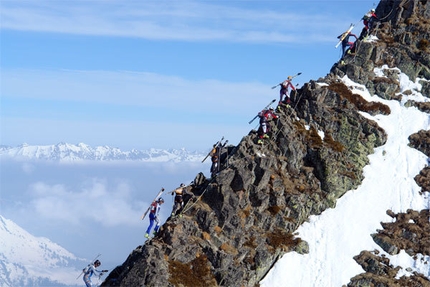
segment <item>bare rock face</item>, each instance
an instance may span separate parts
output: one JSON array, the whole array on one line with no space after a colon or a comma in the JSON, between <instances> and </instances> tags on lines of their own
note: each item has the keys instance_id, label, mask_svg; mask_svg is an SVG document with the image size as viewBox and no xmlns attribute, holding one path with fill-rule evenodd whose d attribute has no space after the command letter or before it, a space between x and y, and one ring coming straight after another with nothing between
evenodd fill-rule
<instances>
[{"instance_id":1,"label":"bare rock face","mask_svg":"<svg viewBox=\"0 0 430 287\"><path fill-rule=\"evenodd\" d=\"M380 1L376 12L382 20L376 32L380 41L373 43L359 43L359 56L346 58L346 65L335 64L327 76L305 84L292 95L293 104L290 108L278 107L279 119L272 123L271 137L262 145L256 144L256 132L252 131L236 146L229 146L222 155L222 171L213 178L207 180L202 173L197 175L192 186L187 189L193 196L188 202L181 217L169 218L155 237L133 251L122 265L111 272L101 286L256 286L282 254L293 251L305 254L308 250L307 243L294 235L295 230L312 215L318 215L326 209L335 207L337 199L360 184L363 178L362 170L374 148L386 143L386 134L376 123L363 117L359 112L363 111L372 114L390 114L389 107L379 103L369 103L338 80L345 75L386 99L402 100L398 93L400 84L395 76L377 77L373 71L374 67L386 64L390 67L398 67L412 78L421 77L430 79L428 48L425 44L429 37L430 2L421 0L399 1ZM376 285L377 280L369 274L374 271L378 278L394 278L396 273L385 260L371 252L363 251L356 259L366 272L354 278L348 286L408 286L397 280L395 285ZM417 252L416 239L421 237L420 230L413 228L397 237L389 230L397 228L383 223L384 230L374 234L375 241L394 251L407 247L412 252ZM411 211L408 216L414 216L417 225L422 223L421 217L428 216L428 211ZM413 136L411 142L419 142L418 147L428 152L427 144ZM406 223L399 219L404 215L392 215L398 218L399 227ZM425 280L418 276L417 282ZM428 180L423 186L428 189Z\"/></svg>"}]
</instances>

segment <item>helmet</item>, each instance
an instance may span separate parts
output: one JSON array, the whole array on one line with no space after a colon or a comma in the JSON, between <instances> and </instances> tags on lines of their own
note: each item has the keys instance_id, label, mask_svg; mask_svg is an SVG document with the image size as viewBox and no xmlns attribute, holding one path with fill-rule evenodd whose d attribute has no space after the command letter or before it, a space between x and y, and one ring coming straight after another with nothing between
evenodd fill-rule
<instances>
[{"instance_id":1,"label":"helmet","mask_svg":"<svg viewBox=\"0 0 430 287\"><path fill-rule=\"evenodd\" d=\"M94 265L98 265L97 266L101 265L101 262L99 260L95 260L97 261L94 261Z\"/></svg>"},{"instance_id":2,"label":"helmet","mask_svg":"<svg viewBox=\"0 0 430 287\"><path fill-rule=\"evenodd\" d=\"M372 7L371 12L375 12L375 9L373 8Z\"/></svg>"},{"instance_id":3,"label":"helmet","mask_svg":"<svg viewBox=\"0 0 430 287\"><path fill-rule=\"evenodd\" d=\"M292 76L288 76L287 79L290 80L292 79Z\"/></svg>"},{"instance_id":4,"label":"helmet","mask_svg":"<svg viewBox=\"0 0 430 287\"><path fill-rule=\"evenodd\" d=\"M272 107L270 107L269 110L273 111L275 109Z\"/></svg>"},{"instance_id":5,"label":"helmet","mask_svg":"<svg viewBox=\"0 0 430 287\"><path fill-rule=\"evenodd\" d=\"M164 203L164 200L161 196L158 200L158 202Z\"/></svg>"},{"instance_id":6,"label":"helmet","mask_svg":"<svg viewBox=\"0 0 430 287\"><path fill-rule=\"evenodd\" d=\"M181 182L180 187L185 187L185 185L186 184L182 183Z\"/></svg>"}]
</instances>

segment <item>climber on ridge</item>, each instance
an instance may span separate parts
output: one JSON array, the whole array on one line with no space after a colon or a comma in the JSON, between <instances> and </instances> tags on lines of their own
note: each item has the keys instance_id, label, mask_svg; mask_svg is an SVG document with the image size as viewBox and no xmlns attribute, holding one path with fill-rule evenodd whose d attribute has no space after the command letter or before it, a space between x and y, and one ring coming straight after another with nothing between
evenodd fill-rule
<instances>
[{"instance_id":1,"label":"climber on ridge","mask_svg":"<svg viewBox=\"0 0 430 287\"><path fill-rule=\"evenodd\" d=\"M210 171L212 178L219 170L219 165L221 149L221 144L218 144L214 145L210 153L211 159L212 164L211 165Z\"/></svg>"},{"instance_id":2,"label":"climber on ridge","mask_svg":"<svg viewBox=\"0 0 430 287\"><path fill-rule=\"evenodd\" d=\"M156 200L152 202L150 209L149 217L150 223L146 231L145 237L148 238L149 238L151 230L155 222L156 224L154 230L154 234L155 236L158 231L160 226L159 215L160 208L163 203L164 203L164 199L160 197Z\"/></svg>"},{"instance_id":3,"label":"climber on ridge","mask_svg":"<svg viewBox=\"0 0 430 287\"><path fill-rule=\"evenodd\" d=\"M354 42L350 42L349 39L350 37L354 37L356 41L357 40L357 36L354 34L350 32L348 32L348 33L344 38L342 41L342 55L341 59L343 59L346 53L347 54L354 54L355 52L355 40ZM337 37L339 39L341 39L342 38L344 34L342 34Z\"/></svg>"},{"instance_id":4,"label":"climber on ridge","mask_svg":"<svg viewBox=\"0 0 430 287\"><path fill-rule=\"evenodd\" d=\"M362 40L369 36L372 31L374 27L374 24L378 19L377 15L375 13L375 9L371 9L369 12L364 15L362 19L363 21L364 26L360 34L359 39L360 40Z\"/></svg>"},{"instance_id":5,"label":"climber on ridge","mask_svg":"<svg viewBox=\"0 0 430 287\"><path fill-rule=\"evenodd\" d=\"M175 195L174 200L174 204L172 212L172 216L178 215L182 210L184 206L184 196L186 195L190 195L187 191L184 183L181 183L180 186L173 191L172 190L172 195Z\"/></svg>"},{"instance_id":6,"label":"climber on ridge","mask_svg":"<svg viewBox=\"0 0 430 287\"><path fill-rule=\"evenodd\" d=\"M83 270L84 276L83 275L83 280L85 283L87 287L91 287L93 286L91 280L92 275L96 274L94 275L102 276L104 272L108 272L108 270L102 270L100 271L95 268L99 267L101 264L102 263L98 260L97 260L92 264L88 266L88 267Z\"/></svg>"},{"instance_id":7,"label":"climber on ridge","mask_svg":"<svg viewBox=\"0 0 430 287\"><path fill-rule=\"evenodd\" d=\"M257 144L263 144L263 139L269 138L270 137L266 134L271 131L271 129L270 122L275 119L278 119L278 117L275 113L273 108L271 106L269 109L259 112L258 116L260 119L260 125L258 131L258 138Z\"/></svg>"},{"instance_id":8,"label":"climber on ridge","mask_svg":"<svg viewBox=\"0 0 430 287\"><path fill-rule=\"evenodd\" d=\"M291 101L289 95L288 88L291 88L292 92L296 90L294 86L291 82L292 78L292 76L288 76L288 77L285 81L281 83L280 94L280 100L278 105L286 105L288 108ZM284 97L284 101L283 99Z\"/></svg>"}]
</instances>

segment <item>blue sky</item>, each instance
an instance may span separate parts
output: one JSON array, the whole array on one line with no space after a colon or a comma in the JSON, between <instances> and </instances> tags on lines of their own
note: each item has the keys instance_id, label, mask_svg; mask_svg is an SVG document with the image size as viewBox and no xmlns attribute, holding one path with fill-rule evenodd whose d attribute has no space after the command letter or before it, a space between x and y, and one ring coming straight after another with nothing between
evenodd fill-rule
<instances>
[{"instance_id":1,"label":"blue sky","mask_svg":"<svg viewBox=\"0 0 430 287\"><path fill-rule=\"evenodd\" d=\"M247 123L260 109L278 96L278 90L270 88L294 73L303 72L294 82L300 86L305 82L326 75L331 67L340 57L340 48L335 49L336 37L353 23L358 25L352 30L358 35L362 28L361 17L378 3L373 1L163 1L36 1L4 0L0 2L1 88L1 145L18 145L22 143L41 145L63 142L116 146L122 149L169 148L185 148L193 150L206 150L223 135L234 145L256 125Z\"/></svg>"}]
</instances>

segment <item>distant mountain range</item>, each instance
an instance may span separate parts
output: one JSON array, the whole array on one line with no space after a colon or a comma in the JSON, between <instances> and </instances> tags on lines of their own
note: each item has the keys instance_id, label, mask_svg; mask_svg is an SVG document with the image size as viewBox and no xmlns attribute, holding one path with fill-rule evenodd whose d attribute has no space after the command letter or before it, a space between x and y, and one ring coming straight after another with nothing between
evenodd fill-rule
<instances>
[{"instance_id":1,"label":"distant mountain range","mask_svg":"<svg viewBox=\"0 0 430 287\"><path fill-rule=\"evenodd\" d=\"M165 150L152 148L148 150L138 150L134 149L130 151L123 151L118 148L106 146L102 146L92 147L83 143L76 144L63 143L59 143L55 145L33 145L23 144L15 147L0 145L0 157L7 157L17 159L43 160L67 162L92 161L134 161L157 162L171 162L198 161L203 159L207 155L196 151L192 152L185 149L173 149Z\"/></svg>"},{"instance_id":2,"label":"distant mountain range","mask_svg":"<svg viewBox=\"0 0 430 287\"><path fill-rule=\"evenodd\" d=\"M54 286L61 287L76 286L77 283L82 283L82 281L76 281L76 278L79 274L80 270L88 264L86 260L78 258L60 246L43 237L35 237L10 220L6 219L0 215L0 244L1 248L0 255L0 286L8 287L17 286Z\"/></svg>"}]
</instances>

